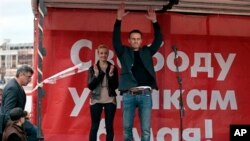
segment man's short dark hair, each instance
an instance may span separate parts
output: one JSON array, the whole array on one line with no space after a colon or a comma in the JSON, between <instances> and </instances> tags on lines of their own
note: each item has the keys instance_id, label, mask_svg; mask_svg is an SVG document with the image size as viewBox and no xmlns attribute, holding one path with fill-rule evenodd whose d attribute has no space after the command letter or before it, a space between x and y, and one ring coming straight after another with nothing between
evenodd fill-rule
<instances>
[{"instance_id":1,"label":"man's short dark hair","mask_svg":"<svg viewBox=\"0 0 250 141\"><path fill-rule=\"evenodd\" d=\"M22 108L18 107L14 107L16 108L11 109L9 115L10 115L10 119L13 121L19 120L20 118L25 117L25 114Z\"/></svg>"},{"instance_id":2,"label":"man's short dark hair","mask_svg":"<svg viewBox=\"0 0 250 141\"><path fill-rule=\"evenodd\" d=\"M32 75L34 73L33 69L28 65L23 65L17 69L16 76L17 78L20 74L21 73L25 73L30 72Z\"/></svg>"},{"instance_id":3,"label":"man's short dark hair","mask_svg":"<svg viewBox=\"0 0 250 141\"><path fill-rule=\"evenodd\" d=\"M135 33L139 33L142 37L142 32L140 30L136 29L135 29L129 32L129 39L131 35L131 34Z\"/></svg>"}]
</instances>

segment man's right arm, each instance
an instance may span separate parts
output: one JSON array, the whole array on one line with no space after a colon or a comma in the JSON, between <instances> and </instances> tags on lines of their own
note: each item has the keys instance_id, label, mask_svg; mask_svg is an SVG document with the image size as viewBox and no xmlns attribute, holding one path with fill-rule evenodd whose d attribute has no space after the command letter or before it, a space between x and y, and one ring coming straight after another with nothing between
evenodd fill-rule
<instances>
[{"instance_id":1,"label":"man's right arm","mask_svg":"<svg viewBox=\"0 0 250 141\"><path fill-rule=\"evenodd\" d=\"M121 38L121 20L116 19L114 26L113 33L113 45L114 49L117 54L117 56L121 56L123 53L124 47L123 49Z\"/></svg>"},{"instance_id":2,"label":"man's right arm","mask_svg":"<svg viewBox=\"0 0 250 141\"><path fill-rule=\"evenodd\" d=\"M122 56L124 49L123 45L122 47L121 36L121 23L122 19L130 12L126 12L125 9L125 5L124 3L120 3L122 4L118 7L117 12L117 17L114 25L113 34L113 46L118 57Z\"/></svg>"}]
</instances>

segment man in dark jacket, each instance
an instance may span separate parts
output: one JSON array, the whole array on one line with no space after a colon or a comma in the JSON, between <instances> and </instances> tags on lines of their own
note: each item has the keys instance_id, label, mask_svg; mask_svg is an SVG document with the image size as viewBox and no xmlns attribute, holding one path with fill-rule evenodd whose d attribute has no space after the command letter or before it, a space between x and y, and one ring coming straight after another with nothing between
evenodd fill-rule
<instances>
[{"instance_id":1,"label":"man in dark jacket","mask_svg":"<svg viewBox=\"0 0 250 141\"><path fill-rule=\"evenodd\" d=\"M22 126L25 121L25 116L24 112L21 107L17 107L10 110L9 114L11 121L9 120L3 133L3 137L2 140L5 141L27 141L26 135L22 127Z\"/></svg>"},{"instance_id":2,"label":"man in dark jacket","mask_svg":"<svg viewBox=\"0 0 250 141\"><path fill-rule=\"evenodd\" d=\"M17 69L16 76L16 77L8 81L8 82L4 88L3 95L3 99L2 103L1 112L5 117L4 119L4 123L1 123L0 126L2 125L4 128L9 118L10 120L9 114L10 110L14 108L19 107L23 109L24 110L25 109L26 99L26 94L23 88L23 86L29 85L27 84L31 82L31 79L34 72L32 68L31 67L27 65L23 65ZM31 129L33 130L32 131L28 131L34 133L29 137L29 141L36 141L37 139L37 131L35 127Z\"/></svg>"},{"instance_id":3,"label":"man in dark jacket","mask_svg":"<svg viewBox=\"0 0 250 141\"><path fill-rule=\"evenodd\" d=\"M121 24L122 18L128 14L128 12L125 12L125 8L124 5L121 5L117 12L117 18L114 26L113 37L113 45L116 53L120 61L122 67L119 82L119 86L118 88L123 96L123 125L124 141L132 141L133 139L132 131L135 111L135 108L138 107L140 121L142 130L141 128L142 134L141 141L150 141L150 128L152 105L152 99L151 95L152 89L158 89L156 81L156 77L152 59L152 56L157 52L161 45L162 41L162 37L159 25L157 21L155 12L151 7L148 11L148 15L145 16L152 22L154 30L154 40L150 46L142 46L142 35L141 31L137 30L132 30L129 34L129 40L130 46L122 45L121 40Z\"/></svg>"}]
</instances>

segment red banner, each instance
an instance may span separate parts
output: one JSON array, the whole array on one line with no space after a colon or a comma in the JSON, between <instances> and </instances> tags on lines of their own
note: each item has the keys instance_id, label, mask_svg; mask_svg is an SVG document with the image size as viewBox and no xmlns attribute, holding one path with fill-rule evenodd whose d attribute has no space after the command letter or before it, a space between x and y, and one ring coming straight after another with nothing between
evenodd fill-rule
<instances>
[{"instance_id":1,"label":"red banner","mask_svg":"<svg viewBox=\"0 0 250 141\"><path fill-rule=\"evenodd\" d=\"M182 138L186 141L200 141L211 140L216 141L229 140L229 128L231 124L250 124L250 120L249 101L250 97L247 91L249 86L250 70L250 62L248 57L250 50L250 17L218 15L187 15L158 13L158 20L161 27L164 38L164 44L154 56L154 61L158 84L160 89L153 91L153 105L151 141L180 141L180 126L179 103L180 90L177 80L176 66L174 61L175 55L171 48L174 44L177 48L178 53L177 62L182 80L182 86L183 101L185 109L185 115L182 122L183 128L183 133ZM119 67L121 67L112 47L112 32L113 26L116 16L116 11L100 10L52 9L48 9L48 14L45 18L44 33L44 45L47 53L43 61L44 89L46 93L43 99L42 116L42 128L46 141L77 141L88 140L90 125L89 97L90 91L87 87L87 75L86 68L90 67L97 59L96 48L99 44L104 43L110 47L110 61ZM122 33L123 43L127 44L127 33L134 28L140 29L144 33L143 40L144 44L149 44L152 40L152 25L145 17L143 12L130 12L122 23ZM121 108L122 96L117 96L117 110L115 120L115 140L119 141L123 140L122 129L122 106ZM140 141L140 132L138 115L136 113L135 126L133 129L134 141ZM104 140L105 134L105 124L103 118L98 133L99 140Z\"/></svg>"}]
</instances>

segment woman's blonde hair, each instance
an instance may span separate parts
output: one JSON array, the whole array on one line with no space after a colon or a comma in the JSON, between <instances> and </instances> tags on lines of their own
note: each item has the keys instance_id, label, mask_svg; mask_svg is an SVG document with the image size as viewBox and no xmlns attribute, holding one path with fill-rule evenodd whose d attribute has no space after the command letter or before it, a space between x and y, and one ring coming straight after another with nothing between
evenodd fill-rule
<instances>
[{"instance_id":1,"label":"woman's blonde hair","mask_svg":"<svg viewBox=\"0 0 250 141\"><path fill-rule=\"evenodd\" d=\"M99 49L105 49L109 50L108 46L105 44L100 44L97 48L98 53L99 51Z\"/></svg>"}]
</instances>

